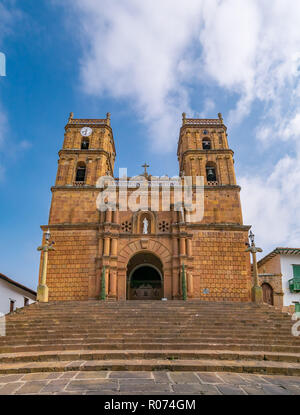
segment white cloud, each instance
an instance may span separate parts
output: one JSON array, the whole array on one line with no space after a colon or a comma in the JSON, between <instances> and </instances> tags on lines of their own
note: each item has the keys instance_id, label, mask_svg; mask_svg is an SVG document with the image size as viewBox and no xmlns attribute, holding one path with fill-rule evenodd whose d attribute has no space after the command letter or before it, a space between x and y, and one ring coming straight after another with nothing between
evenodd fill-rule
<instances>
[{"instance_id":1,"label":"white cloud","mask_svg":"<svg viewBox=\"0 0 300 415\"><path fill-rule=\"evenodd\" d=\"M256 120L254 132L271 154L277 140L283 140L295 147L295 154L289 157L285 152L266 178L256 174L252 177L242 177L245 217L258 230L261 240L266 245L281 243L300 245L299 224L300 201L295 186L299 184L300 147L297 143L300 137L300 29L300 2L293 0L254 0L189 0L185 5L179 0L124 0L120 1L72 0L68 5L68 11L73 10L76 14L76 24L82 44L81 73L82 86L87 93L97 96L108 96L129 101L134 108L138 117L147 126L150 137L159 150L173 148L177 139L180 114L183 110L192 115L199 114L199 109L191 107L189 85L207 84L220 87L222 92L237 98L229 114L229 124L241 122L252 110L258 101L263 112ZM203 112L213 110L213 100L203 104Z\"/></svg>"},{"instance_id":2,"label":"white cloud","mask_svg":"<svg viewBox=\"0 0 300 415\"><path fill-rule=\"evenodd\" d=\"M5 134L7 127L7 122L6 117L3 111L2 112L0 107L0 151L1 153L1 148L4 140ZM3 181L4 177L5 169L3 164L1 160L0 161L0 182Z\"/></svg>"},{"instance_id":3,"label":"white cloud","mask_svg":"<svg viewBox=\"0 0 300 415\"><path fill-rule=\"evenodd\" d=\"M254 230L257 234L257 240L258 244L266 249L271 249L275 246L300 247L300 230L299 226L300 220L300 194L299 190L300 176L300 155L298 152L295 157L286 156L278 162L270 176L265 178L255 175L251 177L244 177L241 181L242 190L241 197L244 208L245 215L244 219L246 223L253 224Z\"/></svg>"},{"instance_id":4,"label":"white cloud","mask_svg":"<svg viewBox=\"0 0 300 415\"><path fill-rule=\"evenodd\" d=\"M80 31L84 44L84 52L81 61L81 77L85 91L90 94L103 96L107 94L118 99L130 100L139 117L148 125L150 135L160 149L174 143L183 111L190 111L188 96L183 84L180 80L187 69L185 67L193 40L199 32L198 22L200 18L201 0L189 0L189 7L182 7L181 0L165 0L161 2L150 0L125 0L121 2L114 0L104 0L100 3L96 0L88 0L84 2L76 0L69 5L78 11Z\"/></svg>"},{"instance_id":5,"label":"white cloud","mask_svg":"<svg viewBox=\"0 0 300 415\"><path fill-rule=\"evenodd\" d=\"M142 2L138 0L103 0L100 4L97 0L75 1L68 3L68 12L75 9L77 18L76 24L83 46L83 55L81 61L81 78L84 89L88 94L112 97L131 101L139 116L149 127L151 139L165 146L175 144L177 137L176 131L182 110L193 114L185 82L211 82L231 92L237 93L239 97L236 107L231 113L230 122L238 122L251 111L253 102L257 99L266 103L268 116L284 119L281 106L283 95L297 91L299 99L300 34L298 23L300 19L300 3L293 0L274 0L271 8L268 0L190 0L185 8L180 0L146 0Z\"/></svg>"},{"instance_id":6,"label":"white cloud","mask_svg":"<svg viewBox=\"0 0 300 415\"><path fill-rule=\"evenodd\" d=\"M13 28L16 22L20 19L24 17L24 15L15 5L15 0L4 0L0 5L0 45L2 48L3 41L5 38L13 33ZM8 119L6 111L0 99L0 153L3 148L4 141L6 138L5 147L5 156L11 156L11 152L15 156L19 150L23 150L29 147L29 143L25 140L19 143L13 143L11 137ZM5 171L5 167L4 163L0 161L0 181L2 181L4 177ZM2 82L5 83L7 79L6 77L0 77L0 87ZM11 138L10 139L7 147L7 137ZM4 49L0 49L1 52Z\"/></svg>"},{"instance_id":7,"label":"white cloud","mask_svg":"<svg viewBox=\"0 0 300 415\"><path fill-rule=\"evenodd\" d=\"M210 98L207 98L204 102L203 110L199 115L200 118L207 118L210 113L211 115L212 111L215 111L216 107L216 105L214 101Z\"/></svg>"},{"instance_id":8,"label":"white cloud","mask_svg":"<svg viewBox=\"0 0 300 415\"><path fill-rule=\"evenodd\" d=\"M7 117L3 109L0 104L0 150L7 132L7 127L8 129L7 122Z\"/></svg>"},{"instance_id":9,"label":"white cloud","mask_svg":"<svg viewBox=\"0 0 300 415\"><path fill-rule=\"evenodd\" d=\"M21 19L23 16L23 14L20 9L16 7L16 0L3 0L0 4L0 44L3 42L4 38L13 33L13 27L17 20Z\"/></svg>"}]
</instances>

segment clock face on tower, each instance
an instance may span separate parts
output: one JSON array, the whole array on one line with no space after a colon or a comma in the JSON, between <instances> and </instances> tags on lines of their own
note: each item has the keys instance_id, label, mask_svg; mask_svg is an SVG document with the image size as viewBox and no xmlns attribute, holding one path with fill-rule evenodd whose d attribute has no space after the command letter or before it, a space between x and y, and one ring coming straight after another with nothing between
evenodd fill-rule
<instances>
[{"instance_id":1,"label":"clock face on tower","mask_svg":"<svg viewBox=\"0 0 300 415\"><path fill-rule=\"evenodd\" d=\"M85 137L87 137L91 135L93 130L89 127L83 127L81 130L81 135Z\"/></svg>"}]
</instances>

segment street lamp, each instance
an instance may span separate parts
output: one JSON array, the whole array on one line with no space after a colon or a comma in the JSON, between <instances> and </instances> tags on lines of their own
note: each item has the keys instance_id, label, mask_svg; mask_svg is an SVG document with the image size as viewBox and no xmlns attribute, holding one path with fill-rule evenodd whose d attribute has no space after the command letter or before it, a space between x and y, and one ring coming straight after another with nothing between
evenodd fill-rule
<instances>
[{"instance_id":1,"label":"street lamp","mask_svg":"<svg viewBox=\"0 0 300 415\"><path fill-rule=\"evenodd\" d=\"M45 239L48 243L49 241L51 236L50 232L49 228L45 234Z\"/></svg>"},{"instance_id":2,"label":"street lamp","mask_svg":"<svg viewBox=\"0 0 300 415\"><path fill-rule=\"evenodd\" d=\"M42 302L48 302L48 288L46 284L47 273L48 253L49 251L53 251L56 249L53 247L54 243L53 241L49 246L49 242L51 237L51 234L49 228L45 233L44 235L45 239L45 244L37 248L38 251L42 251L43 252L42 273L40 283L38 286L37 293L37 301Z\"/></svg>"},{"instance_id":3,"label":"street lamp","mask_svg":"<svg viewBox=\"0 0 300 415\"><path fill-rule=\"evenodd\" d=\"M252 297L252 301L258 304L264 303L263 302L263 293L262 288L259 284L259 278L258 273L257 260L256 256L257 252L263 252L263 250L262 249L255 246L255 235L250 230L249 237L252 245L247 247L246 252L250 252L252 254L253 264L253 278Z\"/></svg>"},{"instance_id":4,"label":"street lamp","mask_svg":"<svg viewBox=\"0 0 300 415\"><path fill-rule=\"evenodd\" d=\"M254 246L255 244L255 236L251 230L250 229L249 238L251 242L251 246Z\"/></svg>"}]
</instances>

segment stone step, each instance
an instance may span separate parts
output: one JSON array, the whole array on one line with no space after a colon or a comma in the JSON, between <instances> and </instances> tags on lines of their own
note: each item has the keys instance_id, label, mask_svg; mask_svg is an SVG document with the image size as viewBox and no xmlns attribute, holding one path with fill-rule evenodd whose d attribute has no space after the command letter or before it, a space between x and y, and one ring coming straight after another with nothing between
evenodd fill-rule
<instances>
[{"instance_id":1,"label":"stone step","mask_svg":"<svg viewBox=\"0 0 300 415\"><path fill-rule=\"evenodd\" d=\"M1 364L0 369L1 374L31 373L44 372L81 371L149 371L168 370L168 371L219 372L254 373L275 375L300 376L300 363L294 363L256 360L252 361L243 360L239 361L225 360L162 360L157 359L149 360L116 360L71 361L46 362L6 363Z\"/></svg>"},{"instance_id":2,"label":"stone step","mask_svg":"<svg viewBox=\"0 0 300 415\"><path fill-rule=\"evenodd\" d=\"M0 337L0 373L14 373L26 371L91 370L137 370L143 370L158 370L162 368L173 370L251 371L257 373L299 374L300 368L300 339L291 335L292 317L268 306L260 306L250 303L212 303L200 301L184 302L104 302L95 301L79 302L73 301L31 305L6 317L7 337Z\"/></svg>"},{"instance_id":3,"label":"stone step","mask_svg":"<svg viewBox=\"0 0 300 415\"><path fill-rule=\"evenodd\" d=\"M109 341L112 343L115 342L135 342L139 343L148 342L159 342L162 344L168 342L168 343L177 342L183 337L180 333L177 335L151 336L145 336L141 337L129 333L125 336L116 335L96 337L98 336L79 336L75 338L62 337L56 336L45 338L32 339L31 337L25 337L18 339L11 339L3 340L0 344L0 348L7 346L5 345L32 344L46 344L59 342L66 344L87 343L96 342L101 343ZM257 339L255 336L251 337L235 336L199 336L191 335L183 342L186 344L193 342L208 342L218 344L220 344L230 340L231 343L250 344L254 343L256 344L276 346L277 345L289 345L300 346L299 338L286 339L280 338L264 338L262 337Z\"/></svg>"},{"instance_id":4,"label":"stone step","mask_svg":"<svg viewBox=\"0 0 300 415\"><path fill-rule=\"evenodd\" d=\"M50 328L35 331L27 329L11 330L7 329L6 332L8 336L12 337L24 335L27 336L37 336L44 337L53 334L59 335L63 333L66 335L88 335L92 336L101 333L107 333L125 335L130 332L139 335L147 334L150 335L158 335L168 333L181 333L189 335L194 333L205 335L209 335L212 333L225 336L231 333L235 335L239 334L245 336L256 336L260 334L263 336L287 336L291 335L291 331L292 325L284 330L276 328L270 329L258 328L243 328L231 330L228 328L217 327L203 328L180 326L173 326L154 328L145 327L141 328L130 327L122 328L92 328L88 329L86 328L72 327L63 329L59 328Z\"/></svg>"},{"instance_id":5,"label":"stone step","mask_svg":"<svg viewBox=\"0 0 300 415\"><path fill-rule=\"evenodd\" d=\"M256 344L242 344L229 342L218 343L201 342L189 343L174 343L148 342L136 342L127 342L111 343L107 342L101 343L72 344L50 343L43 345L30 345L22 344L24 345L2 347L0 351L0 355L10 353L49 351L57 351L58 354L61 351L86 350L116 350L120 351L129 350L141 350L160 351L173 349L180 350L206 350L208 347L211 350L246 351L268 352L281 353L300 353L300 346L294 346L288 345L280 346Z\"/></svg>"},{"instance_id":6,"label":"stone step","mask_svg":"<svg viewBox=\"0 0 300 415\"><path fill-rule=\"evenodd\" d=\"M100 339L111 338L125 338L128 336L134 336L138 338L142 336L143 338L154 337L158 339L169 338L176 338L179 336L186 336L188 341L191 338L201 338L205 337L209 338L224 339L224 338L252 340L257 338L257 333L249 333L235 332L233 333L221 331L217 332L211 331L195 331L171 330L158 332L144 331L146 332L128 331L123 331L101 332L100 330L97 332L88 333L84 332L72 333L49 331L48 333L40 334L27 333L19 334L7 333L6 337L0 340L0 344L6 344L9 342L31 341L38 342L39 340L43 341L53 339L83 339L96 338ZM286 333L266 333L260 336L260 339L266 341L273 341L288 342L292 341L296 344L300 344L300 340L297 338L287 341L287 336L292 335L290 330Z\"/></svg>"},{"instance_id":7,"label":"stone step","mask_svg":"<svg viewBox=\"0 0 300 415\"><path fill-rule=\"evenodd\" d=\"M168 342L168 343L177 342L184 337L179 334L178 335L158 337L152 336L144 336L142 337L128 334L127 336L120 336L94 337L90 336L75 338L62 338L58 337L50 338L44 338L35 340L30 337L21 339L3 341L0 345L0 349L8 345L12 345L24 344L29 345L40 344L40 345L59 342L62 344L95 343L100 343L110 341L111 343L116 342L134 342L138 343L149 342L158 342L162 344ZM206 342L218 344L230 340L231 343L250 344L252 343L264 345L287 345L285 346L291 345L300 346L299 338L293 338L287 342L287 339L282 340L274 338L271 342L269 338L254 338L227 336L220 337L214 336L191 336L186 338L183 343L187 344L194 342Z\"/></svg>"},{"instance_id":8,"label":"stone step","mask_svg":"<svg viewBox=\"0 0 300 415\"><path fill-rule=\"evenodd\" d=\"M208 360L212 359L217 360L255 360L289 362L300 363L300 353L271 353L239 351L237 352L227 351L197 350L186 351L169 349L161 351L137 350L116 351L106 350L85 350L63 351L59 353L39 352L32 353L29 352L4 354L0 355L0 364L5 363L28 362L72 361L87 360L132 360L144 359L175 360Z\"/></svg>"},{"instance_id":9,"label":"stone step","mask_svg":"<svg viewBox=\"0 0 300 415\"><path fill-rule=\"evenodd\" d=\"M174 328L201 330L212 330L216 329L221 330L235 330L233 331L245 330L256 331L262 329L266 332L275 330L284 331L288 330L292 325L292 320L283 325L279 324L260 324L252 324L248 323L232 324L227 323L223 324L209 324L208 322L204 322L201 324L196 324L192 322L177 321L177 323L168 322L164 323L156 323L151 320L149 321L142 324L134 324L134 319L131 323L127 321L127 324L123 324L118 322L112 322L110 325L106 324L100 325L100 323L94 324L93 320L83 325L80 325L75 323L61 324L37 325L31 322L28 325L19 327L6 325L6 329L10 332L16 332L20 330L26 330L32 332L45 332L49 330L63 331L68 330L79 331L84 330L88 331L95 330L126 330L129 328L135 330L150 330L157 331L162 329L165 330L170 330Z\"/></svg>"},{"instance_id":10,"label":"stone step","mask_svg":"<svg viewBox=\"0 0 300 415\"><path fill-rule=\"evenodd\" d=\"M287 319L281 319L261 318L253 316L251 319L246 319L241 316L235 319L224 316L215 316L211 319L204 316L202 317L189 315L189 317L185 318L181 316L171 319L166 316L157 317L149 316L141 318L135 318L135 316L122 316L122 318L118 315L107 318L100 315L95 318L94 316L84 319L81 318L68 320L61 318L48 316L44 316L38 320L33 319L30 315L30 323L37 325L42 325L46 319L48 321L52 324L65 324L65 325L77 323L81 325L91 321L96 324L101 322L105 325L108 325L112 322L121 324L134 321L138 324L141 325L150 320L154 322L163 324L170 323L174 324L178 323L183 324L187 322L190 322L194 324L219 324L219 325L232 323L241 324L254 324L259 325L269 323L282 325L287 324L291 321L291 317ZM7 321L8 327L21 327L29 324L28 315L24 321L20 320L13 321L8 316Z\"/></svg>"}]
</instances>

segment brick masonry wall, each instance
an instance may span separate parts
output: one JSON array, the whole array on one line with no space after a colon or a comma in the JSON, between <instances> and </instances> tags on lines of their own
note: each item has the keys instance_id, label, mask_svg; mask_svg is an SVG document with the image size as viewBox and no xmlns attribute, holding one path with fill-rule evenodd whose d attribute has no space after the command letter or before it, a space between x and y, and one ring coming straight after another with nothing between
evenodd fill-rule
<instances>
[{"instance_id":1,"label":"brick masonry wall","mask_svg":"<svg viewBox=\"0 0 300 415\"><path fill-rule=\"evenodd\" d=\"M245 240L247 236L247 232L219 231L202 231L194 232L193 247L193 261L185 261L192 269L194 288L193 298L198 298L209 301L234 301L241 302L250 300L251 279L250 274L250 262L249 255L245 252ZM53 230L52 235L55 242L56 251L49 253L47 284L49 288L49 300L85 300L89 298L98 296L99 281L90 292L89 281L95 281L96 276L100 277L100 270L96 270L97 242L96 231L90 230ZM172 267L170 262L172 249L172 242L169 238L151 236L148 248L152 252L156 254L169 269L168 276L165 280L165 291L164 295L171 299L172 295L171 279ZM132 256L141 251L140 238L134 239L130 237L119 239L118 250L121 254L117 260L123 264L118 270L119 285L118 290L120 298L126 298L126 285L122 279L126 273L127 262L122 263L125 250ZM204 294L203 289L208 289L210 294Z\"/></svg>"},{"instance_id":2,"label":"brick masonry wall","mask_svg":"<svg viewBox=\"0 0 300 415\"><path fill-rule=\"evenodd\" d=\"M52 203L49 221L49 224L59 224L66 223L70 224L81 223L95 223L99 222L99 213L96 208L96 201L98 193L96 190L83 190L79 189L69 190L64 190L60 189L59 191L54 191L53 194Z\"/></svg>"},{"instance_id":3,"label":"brick masonry wall","mask_svg":"<svg viewBox=\"0 0 300 415\"><path fill-rule=\"evenodd\" d=\"M49 253L48 262L47 284L49 288L49 301L64 300L87 300L88 296L89 278L95 274L95 262L97 242L96 237L96 232L87 230L51 230L52 241L55 241L55 251Z\"/></svg>"},{"instance_id":4,"label":"brick masonry wall","mask_svg":"<svg viewBox=\"0 0 300 415\"><path fill-rule=\"evenodd\" d=\"M247 232L219 231L203 231L196 234L193 241L194 293L194 297L209 301L250 301L251 282L250 271L250 261L249 254L245 252L245 242L247 239ZM209 289L209 294L203 294L204 289Z\"/></svg>"},{"instance_id":5,"label":"brick masonry wall","mask_svg":"<svg viewBox=\"0 0 300 415\"><path fill-rule=\"evenodd\" d=\"M260 266L258 265L258 270L259 274L281 274L281 268L280 259L280 255L277 255L270 259Z\"/></svg>"},{"instance_id":6,"label":"brick masonry wall","mask_svg":"<svg viewBox=\"0 0 300 415\"><path fill-rule=\"evenodd\" d=\"M98 223L100 215L96 208L96 202L99 191L96 189L78 189L74 188L69 190L59 189L53 191L52 203L49 220L49 224L76 223ZM242 224L243 221L241 212L239 188L212 189L206 189L204 196L204 217L200 224L222 223L237 224ZM168 220L171 224L172 218L172 212L158 212L158 220ZM121 212L122 217L122 221L131 220L133 213L130 211L126 212ZM151 200L149 192L149 201Z\"/></svg>"}]
</instances>

